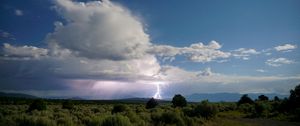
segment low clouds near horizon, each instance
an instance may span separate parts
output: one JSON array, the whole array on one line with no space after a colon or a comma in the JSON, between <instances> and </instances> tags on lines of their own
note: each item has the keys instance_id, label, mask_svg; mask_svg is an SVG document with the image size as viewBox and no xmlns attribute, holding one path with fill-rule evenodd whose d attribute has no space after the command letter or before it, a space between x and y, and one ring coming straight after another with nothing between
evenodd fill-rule
<instances>
[{"instance_id":1,"label":"low clouds near horizon","mask_svg":"<svg viewBox=\"0 0 300 126\"><path fill-rule=\"evenodd\" d=\"M0 66L1 72L1 90L11 92L23 92L41 96L54 96L58 95L75 96L79 94L82 96L91 96L94 98L111 98L125 96L136 96L151 97L155 92L156 84L164 85L162 89L168 96L172 93L179 93L188 94L208 91L212 93L217 92L260 93L288 93L289 89L300 82L300 75L290 76L271 75L255 76L247 75L225 74L214 72L213 66L202 70L196 68L193 70L187 70L170 64L178 57L184 57L186 61L204 64L215 62L222 63L230 59L234 58L238 60L251 60L252 56L266 56L263 54L275 51L284 53L297 49L297 45L289 44L280 45L261 51L251 48L242 47L234 50L228 51L222 50L222 44L214 40L206 44L202 42L197 42L185 47L178 47L170 45L158 45L151 41L151 35L145 32L145 26L140 17L133 14L129 10L122 6L106 0L102 2L98 1L93 1L84 3L67 0L56 0L54 6L56 12L65 20L54 22L54 31L47 34L44 40L47 45L40 47L29 45L16 45L8 43L4 43L1 48ZM274 67L298 63L295 60L282 57L278 58L269 56L264 64ZM259 73L263 73L265 70L257 68Z\"/></svg>"}]
</instances>

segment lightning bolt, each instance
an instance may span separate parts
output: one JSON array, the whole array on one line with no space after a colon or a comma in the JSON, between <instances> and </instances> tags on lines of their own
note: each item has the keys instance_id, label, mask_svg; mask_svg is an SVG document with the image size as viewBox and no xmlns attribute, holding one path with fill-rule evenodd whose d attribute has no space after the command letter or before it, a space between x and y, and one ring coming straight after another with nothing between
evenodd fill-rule
<instances>
[{"instance_id":1,"label":"lightning bolt","mask_svg":"<svg viewBox=\"0 0 300 126\"><path fill-rule=\"evenodd\" d=\"M156 99L162 99L161 95L160 94L160 88L159 84L156 84L156 88L157 87L155 95L153 97Z\"/></svg>"}]
</instances>

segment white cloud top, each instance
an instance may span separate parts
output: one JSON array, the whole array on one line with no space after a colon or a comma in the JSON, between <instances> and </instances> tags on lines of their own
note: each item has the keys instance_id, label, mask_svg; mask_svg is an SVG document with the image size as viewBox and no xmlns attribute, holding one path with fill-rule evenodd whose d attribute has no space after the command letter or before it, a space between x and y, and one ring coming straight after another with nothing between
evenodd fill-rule
<instances>
[{"instance_id":1,"label":"white cloud top","mask_svg":"<svg viewBox=\"0 0 300 126\"><path fill-rule=\"evenodd\" d=\"M275 50L278 51L287 51L292 50L297 48L297 45L287 44L283 45L282 45L274 47Z\"/></svg>"},{"instance_id":2,"label":"white cloud top","mask_svg":"<svg viewBox=\"0 0 300 126\"><path fill-rule=\"evenodd\" d=\"M294 61L284 58L280 57L282 58L274 58L268 59L265 63L270 66L277 67L278 67L284 64L289 64L296 63Z\"/></svg>"},{"instance_id":3,"label":"white cloud top","mask_svg":"<svg viewBox=\"0 0 300 126\"><path fill-rule=\"evenodd\" d=\"M195 62L203 62L201 63L209 62L220 59L222 59L230 57L230 53L228 52L224 52L220 50L218 50L222 47L218 42L214 41L211 41L208 45L204 45L204 44L200 42L200 43L191 44L189 47L176 47L165 45L155 45L148 51L151 53L155 54L159 56L166 57L174 57L177 55L182 55L186 57L187 57L188 60Z\"/></svg>"},{"instance_id":4,"label":"white cloud top","mask_svg":"<svg viewBox=\"0 0 300 126\"><path fill-rule=\"evenodd\" d=\"M237 58L240 58L244 60L249 60L249 57L252 55L260 54L260 52L258 52L254 49L238 48L240 49L233 50L232 55Z\"/></svg>"},{"instance_id":5,"label":"white cloud top","mask_svg":"<svg viewBox=\"0 0 300 126\"><path fill-rule=\"evenodd\" d=\"M143 24L139 21L137 17L133 16L128 10L118 5L114 4L109 1L105 0L101 3L100 1L83 3L81 2L73 2L69 0L57 0L57 4L56 9L68 22L64 25L61 23L56 23L56 29L54 33L49 34L47 39L49 43L57 43L60 47L69 49L75 52L80 56L95 59L105 59L114 60L133 59L143 57L146 49L150 43L149 36L144 31Z\"/></svg>"},{"instance_id":6,"label":"white cloud top","mask_svg":"<svg viewBox=\"0 0 300 126\"><path fill-rule=\"evenodd\" d=\"M14 46L7 43L4 43L3 46L3 50L6 57L21 57L25 58L23 57L34 58L38 58L43 56L47 56L48 54L48 50L43 48L40 48L32 46L26 46L28 45L22 46Z\"/></svg>"}]
</instances>

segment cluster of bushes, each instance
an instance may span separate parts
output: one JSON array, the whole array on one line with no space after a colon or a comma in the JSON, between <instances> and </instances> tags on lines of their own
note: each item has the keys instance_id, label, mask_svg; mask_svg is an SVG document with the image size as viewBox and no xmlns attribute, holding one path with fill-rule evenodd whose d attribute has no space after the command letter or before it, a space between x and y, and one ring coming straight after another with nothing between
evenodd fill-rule
<instances>
[{"instance_id":1,"label":"cluster of bushes","mask_svg":"<svg viewBox=\"0 0 300 126\"><path fill-rule=\"evenodd\" d=\"M237 104L238 106L238 110L247 114L248 114L248 117L255 117L272 118L282 120L300 121L300 85L299 85L295 87L295 89L290 91L290 95L289 98L281 99L279 99L276 95L273 100L269 100L269 98L268 97L264 95L260 95L257 100L253 101L251 98L246 95L243 95Z\"/></svg>"},{"instance_id":2,"label":"cluster of bushes","mask_svg":"<svg viewBox=\"0 0 300 126\"><path fill-rule=\"evenodd\" d=\"M160 104L156 99L152 98L145 104L121 104L123 103L115 104L77 104L73 101L67 101L59 102L59 104L55 104L50 101L38 99L33 101L28 105L1 105L0 110L0 125L9 125L40 126L70 126L74 125L103 126L130 126L134 125L141 126L163 126L168 125L191 126L197 126L201 124L206 120L214 117L218 111L217 104L206 101L199 103L188 104L186 100L183 96L178 94L179 95L175 95L171 103Z\"/></svg>"},{"instance_id":3,"label":"cluster of bushes","mask_svg":"<svg viewBox=\"0 0 300 126\"><path fill-rule=\"evenodd\" d=\"M121 102L119 103L106 103L88 102L84 101L82 102L88 104L81 104L77 101L73 101L51 102L51 100L29 100L28 105L20 104L22 105L0 105L0 125L16 126L20 125L27 126L71 126L75 125L100 126L130 126L134 125L139 126L164 126L168 125L187 126L198 126L213 118L215 118L218 112L232 113L237 112L245 113L249 117L270 118L282 120L287 120L300 121L300 85L299 85L292 90L289 98L283 99L276 97L271 101L267 96L263 95L259 96L257 100L254 101L246 95L243 95L237 103L225 103L227 102L212 103L205 100L199 103L187 103L186 99L181 94L176 94L173 98L171 103L160 104L156 99L152 98L146 103L125 104Z\"/></svg>"}]
</instances>

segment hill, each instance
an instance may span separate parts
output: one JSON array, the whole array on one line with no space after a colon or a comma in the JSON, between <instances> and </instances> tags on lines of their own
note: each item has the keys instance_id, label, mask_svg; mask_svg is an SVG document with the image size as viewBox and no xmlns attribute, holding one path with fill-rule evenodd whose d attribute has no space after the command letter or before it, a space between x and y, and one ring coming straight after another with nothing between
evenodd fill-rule
<instances>
[{"instance_id":1,"label":"hill","mask_svg":"<svg viewBox=\"0 0 300 126\"><path fill-rule=\"evenodd\" d=\"M21 98L26 98L31 99L40 98L32 95L31 95L19 93L8 93L0 92L0 97L6 97Z\"/></svg>"},{"instance_id":2,"label":"hill","mask_svg":"<svg viewBox=\"0 0 300 126\"><path fill-rule=\"evenodd\" d=\"M209 101L214 102L218 102L222 101L229 102L234 102L238 101L243 94L235 93L211 93L213 94L205 93L194 93L196 94L187 95L186 98L189 101L193 102L197 102L208 99ZM263 94L263 95L268 96L271 101L275 96L278 96L280 98L284 98L289 96L287 95L283 95L277 94L271 93L273 94ZM258 98L259 94L260 96L263 93L249 93L248 96L252 99L254 100Z\"/></svg>"}]
</instances>

